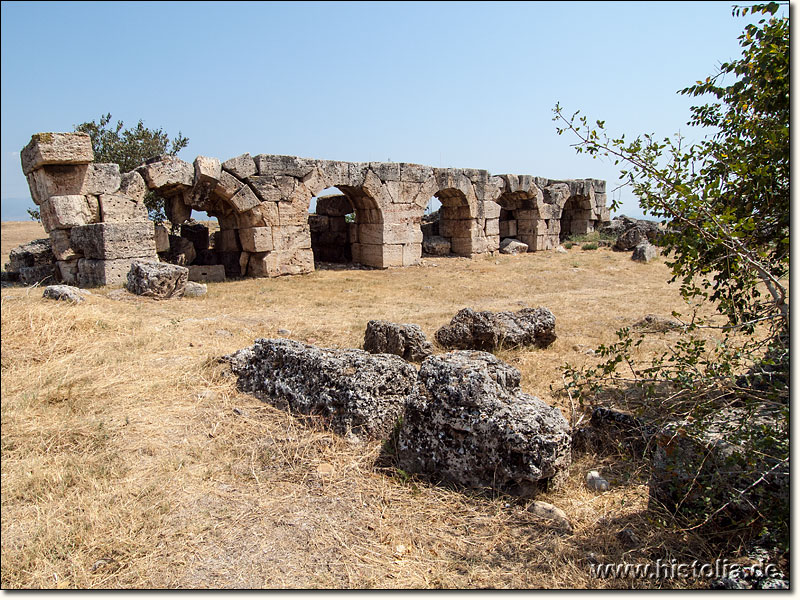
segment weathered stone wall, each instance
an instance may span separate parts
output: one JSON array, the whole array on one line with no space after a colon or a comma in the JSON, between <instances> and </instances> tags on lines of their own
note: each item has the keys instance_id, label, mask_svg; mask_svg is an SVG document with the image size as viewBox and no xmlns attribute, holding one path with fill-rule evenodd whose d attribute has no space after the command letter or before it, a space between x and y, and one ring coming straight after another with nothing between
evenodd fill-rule
<instances>
[{"instance_id":1,"label":"weathered stone wall","mask_svg":"<svg viewBox=\"0 0 800 600\"><path fill-rule=\"evenodd\" d=\"M313 272L316 249L317 260L350 261L379 268L415 265L422 256L422 217L430 199L435 196L442 202L437 230L455 255L473 256L497 251L502 238L515 237L529 246L529 252L557 247L561 235L590 232L609 219L604 181L591 179L558 181L523 175L490 175L487 171L474 169L443 169L408 163L354 163L272 155L241 155L225 161L201 156L191 164L171 156L155 157L131 173L120 174L117 165L95 164L89 136L78 133L45 133L34 135L22 153L22 164L33 198L40 208L45 229L50 233L63 280L84 285L98 285L122 282L131 258L153 258L165 251L164 232L149 227L143 197L151 189L166 199L166 215L175 226L184 223L195 209L218 219L220 226L209 249L195 251L191 261L184 252L182 261L221 264L229 276L273 276ZM339 189L343 195L319 199L316 215L308 215L311 199L331 186ZM78 229L82 240L93 234L93 244L75 245L71 237ZM352 223L344 216L353 213Z\"/></svg>"}]
</instances>

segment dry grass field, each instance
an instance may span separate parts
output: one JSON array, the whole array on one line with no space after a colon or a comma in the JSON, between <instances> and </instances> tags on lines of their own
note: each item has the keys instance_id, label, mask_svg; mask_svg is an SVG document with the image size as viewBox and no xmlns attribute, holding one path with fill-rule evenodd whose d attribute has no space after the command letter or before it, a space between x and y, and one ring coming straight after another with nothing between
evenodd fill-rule
<instances>
[{"instance_id":1,"label":"dry grass field","mask_svg":"<svg viewBox=\"0 0 800 600\"><path fill-rule=\"evenodd\" d=\"M44 300L39 288L5 287L2 291L2 588L595 588L698 587L704 583L678 580L593 579L589 574L589 555L603 562L708 561L717 558L713 549L692 533L654 524L657 515L647 511L647 465L618 457L577 455L566 487L539 497L565 510L575 528L567 535L526 511L530 501L439 486L376 465L381 443L353 444L325 430L300 424L294 417L239 391L216 359L287 328L291 338L325 347L360 347L368 319L418 323L429 337L461 308L516 310L525 306L547 306L556 315L558 340L549 348L502 351L499 356L521 370L523 390L561 407L567 419L573 415L569 399L561 394L563 364L583 365L598 360L586 350L614 340L614 331L651 313L667 316L686 309L662 259L642 265L607 249L585 251L576 246L566 253L548 252L480 259L426 258L421 266L386 270L320 270L305 276L209 283L206 297L159 302L99 288L80 306ZM44 236L37 224L2 223L2 254L27 239ZM587 490L583 480L589 469L599 469L613 484L605 494ZM642 352L658 353L677 333L651 335ZM621 544L615 534L628 525L642 541L632 549Z\"/></svg>"}]
</instances>

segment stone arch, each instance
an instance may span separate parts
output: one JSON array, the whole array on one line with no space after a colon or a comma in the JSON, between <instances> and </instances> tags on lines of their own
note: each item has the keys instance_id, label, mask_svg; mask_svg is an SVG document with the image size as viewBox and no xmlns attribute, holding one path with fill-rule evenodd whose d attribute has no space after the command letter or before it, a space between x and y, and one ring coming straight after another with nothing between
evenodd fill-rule
<instances>
[{"instance_id":1,"label":"stone arch","mask_svg":"<svg viewBox=\"0 0 800 600\"><path fill-rule=\"evenodd\" d=\"M571 235L583 235L594 231L594 221L592 217L592 203L590 197L583 195L572 195L567 197L561 210L560 219L560 228L559 241L563 241Z\"/></svg>"}]
</instances>

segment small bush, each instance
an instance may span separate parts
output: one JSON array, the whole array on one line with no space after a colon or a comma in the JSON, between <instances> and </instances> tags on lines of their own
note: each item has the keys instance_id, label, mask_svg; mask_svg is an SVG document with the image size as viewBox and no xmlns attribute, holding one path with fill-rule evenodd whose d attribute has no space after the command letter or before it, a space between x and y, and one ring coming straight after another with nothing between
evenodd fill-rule
<instances>
[{"instance_id":1,"label":"small bush","mask_svg":"<svg viewBox=\"0 0 800 600\"><path fill-rule=\"evenodd\" d=\"M563 247L566 249L570 249L575 245L573 242L569 241L563 243Z\"/></svg>"},{"instance_id":2,"label":"small bush","mask_svg":"<svg viewBox=\"0 0 800 600\"><path fill-rule=\"evenodd\" d=\"M598 243L594 242L588 242L590 243L585 243L580 247L584 250L594 250L598 249Z\"/></svg>"}]
</instances>

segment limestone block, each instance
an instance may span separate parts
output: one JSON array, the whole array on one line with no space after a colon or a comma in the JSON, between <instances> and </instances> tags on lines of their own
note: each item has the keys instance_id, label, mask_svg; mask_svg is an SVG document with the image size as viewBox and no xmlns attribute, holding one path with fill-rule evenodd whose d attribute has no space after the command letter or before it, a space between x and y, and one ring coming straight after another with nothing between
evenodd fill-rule
<instances>
[{"instance_id":1,"label":"limestone block","mask_svg":"<svg viewBox=\"0 0 800 600\"><path fill-rule=\"evenodd\" d=\"M70 260L60 260L56 262L56 268L58 272L58 276L59 280L68 285L77 285L79 278L79 272L78 267L79 259L75 258Z\"/></svg>"},{"instance_id":2,"label":"limestone block","mask_svg":"<svg viewBox=\"0 0 800 600\"><path fill-rule=\"evenodd\" d=\"M219 264L217 265L190 265L189 267L188 280L194 282L223 282L226 280L225 273L225 269L224 265Z\"/></svg>"},{"instance_id":3,"label":"limestone block","mask_svg":"<svg viewBox=\"0 0 800 600\"><path fill-rule=\"evenodd\" d=\"M221 165L219 159L211 157L201 156L197 156L194 162L194 184L202 183L209 184L213 188L221 178Z\"/></svg>"},{"instance_id":4,"label":"limestone block","mask_svg":"<svg viewBox=\"0 0 800 600\"><path fill-rule=\"evenodd\" d=\"M253 227L249 228L238 229L239 237L243 250L251 253L272 251L274 247L273 242L273 227Z\"/></svg>"},{"instance_id":5,"label":"limestone block","mask_svg":"<svg viewBox=\"0 0 800 600\"><path fill-rule=\"evenodd\" d=\"M473 219L447 219L441 218L439 224L440 235L444 237L468 237L472 231L477 230L477 222Z\"/></svg>"},{"instance_id":6,"label":"limestone block","mask_svg":"<svg viewBox=\"0 0 800 600\"><path fill-rule=\"evenodd\" d=\"M67 196L52 196L41 204L40 212L42 223L46 231L49 232L54 229L65 229L97 222L100 218L99 207L95 198L81 195L69 195Z\"/></svg>"},{"instance_id":7,"label":"limestone block","mask_svg":"<svg viewBox=\"0 0 800 600\"><path fill-rule=\"evenodd\" d=\"M273 241L275 250L311 249L311 240L310 233L307 224L298 226L283 226L273 229Z\"/></svg>"},{"instance_id":8,"label":"limestone block","mask_svg":"<svg viewBox=\"0 0 800 600\"><path fill-rule=\"evenodd\" d=\"M18 273L19 279L24 285L29 286L41 283L53 283L57 275L56 273L57 267L55 262L50 264L45 264L28 267L21 267Z\"/></svg>"},{"instance_id":9,"label":"limestone block","mask_svg":"<svg viewBox=\"0 0 800 600\"><path fill-rule=\"evenodd\" d=\"M426 254L437 256L445 256L451 253L451 245L449 239L436 235L424 238L423 245L423 249Z\"/></svg>"},{"instance_id":10,"label":"limestone block","mask_svg":"<svg viewBox=\"0 0 800 600\"><path fill-rule=\"evenodd\" d=\"M82 165L51 165L38 168L27 175L28 183L32 198L35 204L39 205L52 196L79 195L83 194L84 184L89 166L83 163Z\"/></svg>"},{"instance_id":11,"label":"limestone block","mask_svg":"<svg viewBox=\"0 0 800 600\"><path fill-rule=\"evenodd\" d=\"M169 233L166 227L161 224L156 224L154 227L154 234L155 238L156 252L159 253L168 251L170 246L169 241Z\"/></svg>"},{"instance_id":12,"label":"limestone block","mask_svg":"<svg viewBox=\"0 0 800 600\"><path fill-rule=\"evenodd\" d=\"M354 212L353 206L350 200L344 195L330 195L317 198L316 209L316 213L320 215L335 216L344 216Z\"/></svg>"},{"instance_id":13,"label":"limestone block","mask_svg":"<svg viewBox=\"0 0 800 600\"><path fill-rule=\"evenodd\" d=\"M386 182L392 181L393 182L401 181L401 168L399 163L383 162L369 162L369 167L381 181Z\"/></svg>"},{"instance_id":14,"label":"limestone block","mask_svg":"<svg viewBox=\"0 0 800 600\"><path fill-rule=\"evenodd\" d=\"M101 260L110 260L146 257L156 257L156 251L154 227L151 221L135 223L100 223L74 227L70 233L72 247L78 252L88 259Z\"/></svg>"},{"instance_id":15,"label":"limestone block","mask_svg":"<svg viewBox=\"0 0 800 600\"><path fill-rule=\"evenodd\" d=\"M365 265L381 268L403 265L403 245L389 245L367 244L359 243L357 251L354 247L353 254L353 260L356 261L356 254L358 254L358 262Z\"/></svg>"},{"instance_id":16,"label":"limestone block","mask_svg":"<svg viewBox=\"0 0 800 600\"><path fill-rule=\"evenodd\" d=\"M284 198L283 193L274 176L250 176L247 181L252 188L259 199L266 202L277 202Z\"/></svg>"},{"instance_id":17,"label":"limestone block","mask_svg":"<svg viewBox=\"0 0 800 600\"><path fill-rule=\"evenodd\" d=\"M236 193L242 189L246 184L235 177L226 171L223 170L220 175L220 179L214 189L214 194L220 197L224 200L230 200Z\"/></svg>"},{"instance_id":18,"label":"limestone block","mask_svg":"<svg viewBox=\"0 0 800 600\"><path fill-rule=\"evenodd\" d=\"M165 261L176 265L187 266L193 263L197 257L197 252L192 242L187 239L180 236L173 235L169 235L170 248L164 257Z\"/></svg>"},{"instance_id":19,"label":"limestone block","mask_svg":"<svg viewBox=\"0 0 800 600\"><path fill-rule=\"evenodd\" d=\"M276 175L286 175L298 178L302 178L308 175L315 169L317 161L313 159L302 158L294 156L272 155L258 154L254 159L257 169L259 175L273 176Z\"/></svg>"},{"instance_id":20,"label":"limestone block","mask_svg":"<svg viewBox=\"0 0 800 600\"><path fill-rule=\"evenodd\" d=\"M240 213L234 213L236 228L240 228L270 226L278 226L280 223L277 203L273 202L262 202L250 210Z\"/></svg>"},{"instance_id":21,"label":"limestone block","mask_svg":"<svg viewBox=\"0 0 800 600\"><path fill-rule=\"evenodd\" d=\"M173 156L160 156L146 163L137 169L144 178L149 189L154 190L163 195L169 192L192 187L194 180L194 169L193 165Z\"/></svg>"},{"instance_id":22,"label":"limestone block","mask_svg":"<svg viewBox=\"0 0 800 600\"><path fill-rule=\"evenodd\" d=\"M117 285L125 283L127 279L127 275L130 270L132 259L128 258L109 260L83 258L78 260L78 270L77 283L79 287L86 288L96 287L108 285Z\"/></svg>"},{"instance_id":23,"label":"limestone block","mask_svg":"<svg viewBox=\"0 0 800 600\"><path fill-rule=\"evenodd\" d=\"M485 250L488 252L493 252L499 250L500 240L500 235L490 235L492 236L487 235L485 239Z\"/></svg>"},{"instance_id":24,"label":"limestone block","mask_svg":"<svg viewBox=\"0 0 800 600\"><path fill-rule=\"evenodd\" d=\"M400 163L400 180L406 182L423 183L434 177L434 168L422 165L410 163Z\"/></svg>"},{"instance_id":25,"label":"limestone block","mask_svg":"<svg viewBox=\"0 0 800 600\"><path fill-rule=\"evenodd\" d=\"M298 249L290 251L279 251L251 254L249 259L247 275L258 277L266 276L271 277L309 273L314 270L313 253L310 249Z\"/></svg>"},{"instance_id":26,"label":"limestone block","mask_svg":"<svg viewBox=\"0 0 800 600\"><path fill-rule=\"evenodd\" d=\"M41 166L55 164L63 165L70 164L87 164L93 162L94 158L90 136L85 133L42 133L34 134L26 147L21 151L20 155L23 173L27 175Z\"/></svg>"},{"instance_id":27,"label":"limestone block","mask_svg":"<svg viewBox=\"0 0 800 600\"><path fill-rule=\"evenodd\" d=\"M88 195L113 194L119 190L121 183L121 178L119 165L112 163L92 163L88 167L82 193Z\"/></svg>"},{"instance_id":28,"label":"limestone block","mask_svg":"<svg viewBox=\"0 0 800 600\"><path fill-rule=\"evenodd\" d=\"M484 216L487 220L490 219L498 219L500 216L500 212L502 208L497 202L487 201L483 203Z\"/></svg>"},{"instance_id":29,"label":"limestone block","mask_svg":"<svg viewBox=\"0 0 800 600\"><path fill-rule=\"evenodd\" d=\"M517 234L517 221L512 219L513 220L502 221L504 220L499 221L499 235L502 237L515 237Z\"/></svg>"},{"instance_id":30,"label":"limestone block","mask_svg":"<svg viewBox=\"0 0 800 600\"><path fill-rule=\"evenodd\" d=\"M219 230L213 234L213 242L214 250L218 252L238 252L242 250L236 229Z\"/></svg>"},{"instance_id":31,"label":"limestone block","mask_svg":"<svg viewBox=\"0 0 800 600\"><path fill-rule=\"evenodd\" d=\"M464 205L452 205L454 206L443 205L440 211L440 219L461 220L471 219L475 217L468 206Z\"/></svg>"},{"instance_id":32,"label":"limestone block","mask_svg":"<svg viewBox=\"0 0 800 600\"><path fill-rule=\"evenodd\" d=\"M209 249L209 229L205 224L192 220L182 224L180 228L180 236L190 241L193 245L198 253Z\"/></svg>"},{"instance_id":33,"label":"limestone block","mask_svg":"<svg viewBox=\"0 0 800 600\"><path fill-rule=\"evenodd\" d=\"M513 238L504 238L499 246L499 253L514 255L527 253L528 249L528 245Z\"/></svg>"},{"instance_id":34,"label":"limestone block","mask_svg":"<svg viewBox=\"0 0 800 600\"><path fill-rule=\"evenodd\" d=\"M53 254L58 261L71 261L79 258L80 254L75 251L71 244L71 237L69 229L54 229L49 233L51 244Z\"/></svg>"},{"instance_id":35,"label":"limestone block","mask_svg":"<svg viewBox=\"0 0 800 600\"><path fill-rule=\"evenodd\" d=\"M236 212L242 213L251 209L259 205L260 201L249 185L244 185L228 200Z\"/></svg>"},{"instance_id":36,"label":"limestone block","mask_svg":"<svg viewBox=\"0 0 800 600\"><path fill-rule=\"evenodd\" d=\"M124 196L116 194L102 194L99 198L101 221L107 223L123 223L142 222L148 220L148 212L143 202L137 202Z\"/></svg>"},{"instance_id":37,"label":"limestone block","mask_svg":"<svg viewBox=\"0 0 800 600\"><path fill-rule=\"evenodd\" d=\"M132 293L157 299L180 298L184 296L188 273L188 268L176 265L151 261L134 260L131 263L130 269L126 277L126 288Z\"/></svg>"},{"instance_id":38,"label":"limestone block","mask_svg":"<svg viewBox=\"0 0 800 600\"><path fill-rule=\"evenodd\" d=\"M119 193L138 202L143 202L148 189L144 179L138 171L132 171L127 173L122 174L120 178Z\"/></svg>"},{"instance_id":39,"label":"limestone block","mask_svg":"<svg viewBox=\"0 0 800 600\"><path fill-rule=\"evenodd\" d=\"M279 222L281 227L288 226L294 226L307 225L308 217L308 211L307 204L299 202L279 202L277 205L279 216Z\"/></svg>"},{"instance_id":40,"label":"limestone block","mask_svg":"<svg viewBox=\"0 0 800 600\"><path fill-rule=\"evenodd\" d=\"M409 266L417 264L420 262L422 253L422 243L411 243L403 245L402 262L403 266Z\"/></svg>"},{"instance_id":41,"label":"limestone block","mask_svg":"<svg viewBox=\"0 0 800 600\"><path fill-rule=\"evenodd\" d=\"M485 223L484 231L487 236L500 236L500 226L499 219L494 218L492 219L487 219Z\"/></svg>"},{"instance_id":42,"label":"limestone block","mask_svg":"<svg viewBox=\"0 0 800 600\"><path fill-rule=\"evenodd\" d=\"M244 179L257 173L257 168L255 162L248 152L246 153L227 160L221 164L222 169L231 173L239 179Z\"/></svg>"},{"instance_id":43,"label":"limestone block","mask_svg":"<svg viewBox=\"0 0 800 600\"><path fill-rule=\"evenodd\" d=\"M165 199L165 213L170 222L176 225L180 224L190 218L192 210L190 206L186 205L183 199L182 195L175 195Z\"/></svg>"},{"instance_id":44,"label":"limestone block","mask_svg":"<svg viewBox=\"0 0 800 600\"><path fill-rule=\"evenodd\" d=\"M473 254L477 254L477 244L472 238L464 238L454 237L450 238L451 246L451 253L462 256L470 256Z\"/></svg>"}]
</instances>

